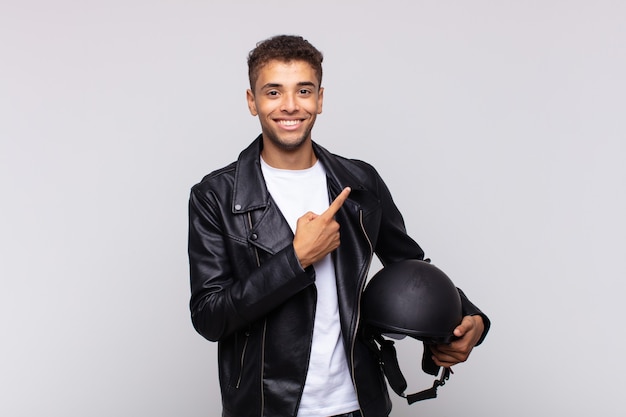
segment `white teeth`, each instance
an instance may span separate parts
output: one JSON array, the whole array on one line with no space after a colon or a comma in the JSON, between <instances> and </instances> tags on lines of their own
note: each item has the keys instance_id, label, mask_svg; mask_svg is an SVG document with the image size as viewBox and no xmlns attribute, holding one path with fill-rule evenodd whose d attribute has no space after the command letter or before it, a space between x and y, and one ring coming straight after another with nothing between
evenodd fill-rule
<instances>
[{"instance_id":1,"label":"white teeth","mask_svg":"<svg viewBox=\"0 0 626 417\"><path fill-rule=\"evenodd\" d=\"M298 120L281 120L277 123L283 124L281 125L291 126L295 125L301 122Z\"/></svg>"}]
</instances>

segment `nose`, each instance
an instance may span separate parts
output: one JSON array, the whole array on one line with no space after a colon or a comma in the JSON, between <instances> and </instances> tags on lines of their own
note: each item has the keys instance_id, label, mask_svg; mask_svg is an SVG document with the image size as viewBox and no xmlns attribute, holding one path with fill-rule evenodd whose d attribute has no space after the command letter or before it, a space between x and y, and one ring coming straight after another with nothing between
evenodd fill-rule
<instances>
[{"instance_id":1,"label":"nose","mask_svg":"<svg viewBox=\"0 0 626 417\"><path fill-rule=\"evenodd\" d=\"M294 94L284 94L283 99L281 103L281 111L289 113L292 113L298 111L299 107L297 101L297 100Z\"/></svg>"}]
</instances>

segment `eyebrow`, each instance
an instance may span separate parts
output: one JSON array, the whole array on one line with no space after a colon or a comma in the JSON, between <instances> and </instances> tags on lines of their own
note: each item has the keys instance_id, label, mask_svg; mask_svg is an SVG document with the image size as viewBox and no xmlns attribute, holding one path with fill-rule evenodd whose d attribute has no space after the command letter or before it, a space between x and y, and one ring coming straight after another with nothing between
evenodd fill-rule
<instances>
[{"instance_id":1,"label":"eyebrow","mask_svg":"<svg viewBox=\"0 0 626 417\"><path fill-rule=\"evenodd\" d=\"M282 84L276 83L267 83L261 87L261 89L274 88L278 88L283 86ZM310 81L303 81L297 83L297 86L301 87L303 86L307 86L316 87L315 83L314 83Z\"/></svg>"}]
</instances>

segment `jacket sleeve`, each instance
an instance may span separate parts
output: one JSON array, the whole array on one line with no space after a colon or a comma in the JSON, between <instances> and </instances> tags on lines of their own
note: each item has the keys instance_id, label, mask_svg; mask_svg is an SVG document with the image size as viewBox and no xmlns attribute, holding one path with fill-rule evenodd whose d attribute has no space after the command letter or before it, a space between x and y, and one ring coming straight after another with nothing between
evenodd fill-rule
<instances>
[{"instance_id":1,"label":"jacket sleeve","mask_svg":"<svg viewBox=\"0 0 626 417\"><path fill-rule=\"evenodd\" d=\"M288 245L279 252L267 259L262 265L251 268L240 267L246 260L241 257L250 255L248 251L233 253L232 236L228 236L224 229L223 214L211 193L194 189L191 193L189 203L189 232L188 249L190 268L191 293L190 306L192 322L196 330L208 340L217 341L261 318L284 301L314 282L314 273L312 267L303 270L296 256L292 245ZM246 242L235 242L246 247ZM240 271L246 271L245 276Z\"/></svg>"},{"instance_id":2,"label":"jacket sleeve","mask_svg":"<svg viewBox=\"0 0 626 417\"><path fill-rule=\"evenodd\" d=\"M469 300L462 290L457 288L459 292L461 298L462 306L462 311L464 316L473 315L479 315L483 318L484 328L482 335L476 344L476 346L480 345L484 340L490 328L491 323L489 318L477 307Z\"/></svg>"},{"instance_id":3,"label":"jacket sleeve","mask_svg":"<svg viewBox=\"0 0 626 417\"><path fill-rule=\"evenodd\" d=\"M407 259L424 259L424 252L417 242L410 237L407 233L403 217L396 205L388 188L376 171L372 168L376 179L375 190L382 212L380 221L378 237L375 246L375 251L382 264L385 265Z\"/></svg>"},{"instance_id":4,"label":"jacket sleeve","mask_svg":"<svg viewBox=\"0 0 626 417\"><path fill-rule=\"evenodd\" d=\"M424 259L424 252L421 248L407 233L402 215L393 201L390 191L380 176L377 174L378 184L378 193L383 212L382 217L378 242L376 248L376 252L383 264L391 263L406 259ZM490 320L480 309L471 302L461 289L458 289L462 304L463 315L479 315L483 318L484 326L484 331L477 345L481 343L485 338L490 327ZM430 258L426 260L430 263Z\"/></svg>"}]
</instances>

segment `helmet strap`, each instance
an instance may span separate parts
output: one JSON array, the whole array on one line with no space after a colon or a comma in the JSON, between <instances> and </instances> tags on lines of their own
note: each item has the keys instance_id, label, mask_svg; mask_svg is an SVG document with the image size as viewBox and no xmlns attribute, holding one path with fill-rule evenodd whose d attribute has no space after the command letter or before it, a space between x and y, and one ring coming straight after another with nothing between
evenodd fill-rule
<instances>
[{"instance_id":1,"label":"helmet strap","mask_svg":"<svg viewBox=\"0 0 626 417\"><path fill-rule=\"evenodd\" d=\"M380 344L379 353L385 375L390 386L397 395L407 399L408 404L412 404L416 402L428 399L432 399L437 397L437 388L444 385L449 378L452 371L450 368L443 368L440 378L435 380L431 388L412 394L406 395L404 393L407 387L407 383L400 369L395 348L393 341L385 339L379 335L374 335L374 339ZM433 373L437 375L439 371Z\"/></svg>"},{"instance_id":2,"label":"helmet strap","mask_svg":"<svg viewBox=\"0 0 626 417\"><path fill-rule=\"evenodd\" d=\"M393 341L385 339L381 336L376 336L375 339L380 345L380 356L384 372L390 386L397 395L404 397L404 393L407 387L407 383L400 369L397 358L397 355Z\"/></svg>"},{"instance_id":3,"label":"helmet strap","mask_svg":"<svg viewBox=\"0 0 626 417\"><path fill-rule=\"evenodd\" d=\"M432 387L414 394L410 394L406 396L408 404L412 404L415 402L427 399L432 399L437 397L437 389L439 386L443 386L448 379L452 371L450 368L444 368L439 379L435 380Z\"/></svg>"}]
</instances>

